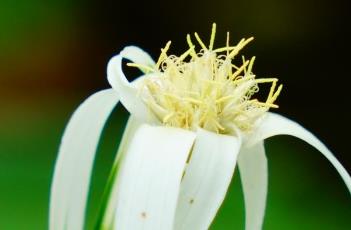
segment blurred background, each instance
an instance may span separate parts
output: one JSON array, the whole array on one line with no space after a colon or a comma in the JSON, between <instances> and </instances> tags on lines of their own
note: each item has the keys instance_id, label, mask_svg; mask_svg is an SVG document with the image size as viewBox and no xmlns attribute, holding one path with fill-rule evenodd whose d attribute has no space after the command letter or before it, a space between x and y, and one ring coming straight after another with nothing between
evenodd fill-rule
<instances>
[{"instance_id":1,"label":"blurred background","mask_svg":"<svg viewBox=\"0 0 351 230\"><path fill-rule=\"evenodd\" d=\"M226 32L230 31L233 45L243 37L255 36L255 41L242 52L248 57L254 55L258 56L254 70L259 77L279 77L285 87L278 101L280 107L278 112L297 121L317 135L334 153L347 170L351 172L350 137L350 105L349 68L350 38L349 10L346 0L297 0L237 1L233 0L201 1L165 1L155 2L118 1L108 2L104 1L36 0L0 0L0 229L9 230L47 229L49 189L58 147L64 127L75 108L87 97L93 93L109 86L106 80L106 63L126 45L139 45L156 58L168 40L172 40L172 53L179 54L186 49L185 35L196 31L207 41L209 37L212 22L216 22L218 28L216 46L224 45ZM264 229L307 229L342 230L351 228L351 204L350 195L337 173L322 155L300 140L285 136L272 138L266 142L269 162L269 194ZM89 201L87 230L92 228L103 188L126 120L127 112L121 108L116 108L105 129L96 162ZM238 172L236 172L229 194L211 229L243 229L244 219L243 201Z\"/></svg>"}]
</instances>

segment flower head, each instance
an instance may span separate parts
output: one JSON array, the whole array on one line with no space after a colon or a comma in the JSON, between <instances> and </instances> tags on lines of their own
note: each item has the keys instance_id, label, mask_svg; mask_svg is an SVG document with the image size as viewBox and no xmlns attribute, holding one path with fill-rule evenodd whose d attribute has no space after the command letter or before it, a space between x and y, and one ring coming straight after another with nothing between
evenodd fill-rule
<instances>
[{"instance_id":1,"label":"flower head","mask_svg":"<svg viewBox=\"0 0 351 230\"><path fill-rule=\"evenodd\" d=\"M163 125L195 130L200 127L213 132L225 134L232 134L239 130L244 131L251 131L257 119L270 109L279 107L274 103L282 88L282 84L276 89L278 78L266 78L256 79L252 71L255 57L247 60L242 56L242 63L237 66L234 62L240 50L246 46L254 38L243 39L235 46L229 46L229 32L227 36L227 43L225 47L213 49L217 24L213 24L209 48L205 45L196 32L195 36L202 49L197 53L189 34L187 38L189 49L180 56L172 55L167 55L171 42L168 43L161 53L156 64L152 67L139 64L129 63L130 66L138 67L148 73L152 73L151 77L145 79L140 90L144 101ZM271 83L270 91L265 101L261 102L252 96L259 91L259 84Z\"/></svg>"},{"instance_id":2,"label":"flower head","mask_svg":"<svg viewBox=\"0 0 351 230\"><path fill-rule=\"evenodd\" d=\"M50 230L76 230L84 229L85 211L90 178L99 137L109 115L119 101L131 114L125 130L106 189L97 229L139 230L208 229L224 199L235 170L236 163L238 163L244 194L247 230L258 230L262 228L266 203L268 179L267 160L264 147L264 140L275 135L292 135L305 141L320 151L338 172L351 193L351 178L349 174L324 144L319 141L315 136L298 124L282 116L269 112L269 108L277 108L275 102L283 86L277 87L277 78L256 78L252 71L254 58L247 61L243 58L241 64L235 64L234 60L239 51L253 38L243 39L235 46L229 46L229 35L225 47L214 49L215 27L214 23L209 46L206 46L195 32L195 36L202 49L197 53L189 35L187 39L190 48L181 56L167 55L170 43L163 49L157 63L141 49L134 46L127 47L109 61L107 77L112 88L98 92L87 99L76 111L69 122L63 136L55 169L51 192L50 207ZM140 68L145 74L132 83L128 81L122 70L122 58L132 61L129 65ZM255 98L259 85L264 83L272 84L265 101L260 101Z\"/></svg>"}]
</instances>

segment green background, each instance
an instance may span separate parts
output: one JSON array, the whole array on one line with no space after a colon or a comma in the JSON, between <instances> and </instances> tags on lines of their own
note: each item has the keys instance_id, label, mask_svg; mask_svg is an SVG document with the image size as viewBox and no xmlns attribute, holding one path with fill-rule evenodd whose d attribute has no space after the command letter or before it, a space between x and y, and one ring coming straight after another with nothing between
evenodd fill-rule
<instances>
[{"instance_id":1,"label":"green background","mask_svg":"<svg viewBox=\"0 0 351 230\"><path fill-rule=\"evenodd\" d=\"M334 153L349 172L351 168L351 158L348 145L351 113L348 109L350 96L347 82L349 78L347 55L350 49L348 15L346 1L280 1L276 0L260 1L179 1L138 3L134 2L80 1L0 0L0 229L9 230L47 229L49 190L57 151L65 125L74 109L89 95L99 90L109 87L105 77L105 66L110 57L120 51L125 45L136 44L148 51L155 58L168 40L173 40L173 53L178 54L186 49L185 35L198 31L203 38L208 39L212 22L217 22L218 32L216 45L224 45L226 31L230 31L233 44L242 37L255 36L255 42L243 52L248 56L257 55L255 73L260 77L278 77L285 86L278 102L280 106L278 112L296 120L317 135ZM266 142L269 165L269 192L264 229L309 229L342 230L351 228L351 199L344 184L330 164L315 150L301 141L288 137L273 137ZM94 223L103 188L126 121L127 112L119 106L112 115L103 134L94 170L88 210L88 227ZM244 217L243 201L238 171L236 173L229 193L211 229L243 229ZM136 72L126 70L132 75Z\"/></svg>"}]
</instances>

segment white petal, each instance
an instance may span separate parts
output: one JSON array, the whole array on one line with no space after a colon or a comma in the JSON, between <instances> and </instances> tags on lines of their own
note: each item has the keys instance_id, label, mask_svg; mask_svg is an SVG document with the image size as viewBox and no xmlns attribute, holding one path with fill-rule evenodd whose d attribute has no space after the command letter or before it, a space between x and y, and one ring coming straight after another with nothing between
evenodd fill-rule
<instances>
[{"instance_id":1,"label":"white petal","mask_svg":"<svg viewBox=\"0 0 351 230\"><path fill-rule=\"evenodd\" d=\"M98 92L89 97L86 101L82 103L72 116L67 126L62 139L55 168L51 190L50 207L50 229L54 230L71 229L78 230L83 228L86 203L94 157L101 132L108 117L112 110L116 105L118 101L118 96L114 90L110 89Z\"/></svg>"},{"instance_id":2,"label":"white petal","mask_svg":"<svg viewBox=\"0 0 351 230\"><path fill-rule=\"evenodd\" d=\"M136 132L131 142L124 159L121 165L117 179L117 201L115 229L121 230L130 229L136 230L140 229L149 230L172 230L180 184L187 158L193 144L195 137L195 133L181 129L162 127L155 127L147 125L142 125Z\"/></svg>"},{"instance_id":3,"label":"white petal","mask_svg":"<svg viewBox=\"0 0 351 230\"><path fill-rule=\"evenodd\" d=\"M123 72L122 67L122 59L125 58L130 60L139 64L151 65L154 63L150 56L143 51L139 48L132 46L130 47L126 47L120 54L115 56L109 61L107 69L107 77L110 84L118 93L120 98L121 102L128 111L139 119L146 121L151 116L149 111L147 107L139 96L138 89L135 84L131 84L127 79Z\"/></svg>"},{"instance_id":4,"label":"white petal","mask_svg":"<svg viewBox=\"0 0 351 230\"><path fill-rule=\"evenodd\" d=\"M131 141L136 131L141 125L140 121L136 119L132 116L130 116L123 135L113 166L112 173L113 173L110 177L108 183L112 183L110 185L111 190L107 193L105 198L107 203L104 205L106 209L101 211L103 212L101 218L103 217L101 225L99 229L111 229L111 226L113 226L114 220L115 211L117 203L117 194L118 188L115 183L121 163L125 156L128 150Z\"/></svg>"},{"instance_id":5,"label":"white petal","mask_svg":"<svg viewBox=\"0 0 351 230\"><path fill-rule=\"evenodd\" d=\"M255 133L250 139L249 143L253 144L253 143L261 141L269 137L276 135L291 135L301 139L305 141L314 147L322 153L330 162L335 168L341 176L350 192L351 194L351 178L345 169L326 146L320 141L312 134L301 126L295 122L288 119L280 115L272 113L268 113L266 117L262 121Z\"/></svg>"},{"instance_id":6,"label":"white petal","mask_svg":"<svg viewBox=\"0 0 351 230\"><path fill-rule=\"evenodd\" d=\"M238 158L238 163L243 189L245 204L245 210L246 214L245 227L246 230L258 230L262 229L264 217L266 203L268 182L268 177L267 160L265 152L263 141L258 143L251 147L243 147L240 151Z\"/></svg>"},{"instance_id":7,"label":"white petal","mask_svg":"<svg viewBox=\"0 0 351 230\"><path fill-rule=\"evenodd\" d=\"M189 164L187 167L181 186L176 214L175 229L182 229L197 230L208 229L224 199L232 178L234 171L238 152L241 144L241 140L233 136L220 135L206 130L199 129L194 147Z\"/></svg>"}]
</instances>

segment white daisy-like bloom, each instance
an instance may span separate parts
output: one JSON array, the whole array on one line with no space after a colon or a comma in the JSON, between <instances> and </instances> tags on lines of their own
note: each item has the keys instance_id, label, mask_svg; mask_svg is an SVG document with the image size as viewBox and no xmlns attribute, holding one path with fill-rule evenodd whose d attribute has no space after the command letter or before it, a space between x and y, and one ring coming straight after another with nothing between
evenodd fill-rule
<instances>
[{"instance_id":1,"label":"white daisy-like bloom","mask_svg":"<svg viewBox=\"0 0 351 230\"><path fill-rule=\"evenodd\" d=\"M253 39L243 39L235 46L229 46L229 34L225 48L213 49L216 27L214 23L208 48L195 32L195 37L202 49L198 53L188 34L187 39L190 48L181 56L167 55L170 46L170 42L164 47L156 64L149 55L137 47L131 46L125 48L109 61L107 73L108 80L112 88L95 93L82 103L74 113L67 126L63 136L55 169L51 191L49 224L51 230L84 230L86 204L91 174L95 155L101 132L113 108L120 102L131 114L120 145L107 187L101 217L96 225L97 229L138 230L176 230L180 229L199 230L208 229L225 197L237 163L239 168L243 188L246 214L245 226L246 230L258 230L262 228L266 203L268 175L264 143L264 139L277 135L292 135L305 141L320 151L338 172L351 193L351 179L348 173L323 143L300 125L280 115L267 111L271 108L278 108L275 102L282 89L275 78L256 79L252 71L254 58L248 60L242 59L239 66L233 64L240 50ZM122 70L122 59L132 61L127 65L137 67L146 74L129 83ZM265 102L254 98L261 84L272 84Z\"/></svg>"}]
</instances>

